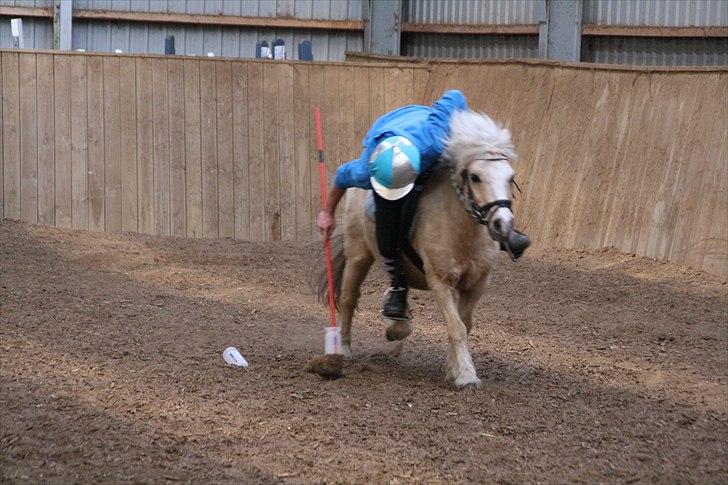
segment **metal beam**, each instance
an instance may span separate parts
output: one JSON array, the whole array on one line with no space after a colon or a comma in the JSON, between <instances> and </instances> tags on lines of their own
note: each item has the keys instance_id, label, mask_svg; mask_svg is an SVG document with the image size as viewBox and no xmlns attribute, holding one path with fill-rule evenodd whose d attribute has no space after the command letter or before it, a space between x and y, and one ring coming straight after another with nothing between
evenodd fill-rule
<instances>
[{"instance_id":1,"label":"metal beam","mask_svg":"<svg viewBox=\"0 0 728 485\"><path fill-rule=\"evenodd\" d=\"M61 0L60 11L60 29L59 48L62 50L72 50L72 20L73 0Z\"/></svg>"},{"instance_id":2,"label":"metal beam","mask_svg":"<svg viewBox=\"0 0 728 485\"><path fill-rule=\"evenodd\" d=\"M364 29L364 23L359 20L332 20L262 17L249 17L229 15L188 14L178 13L91 10L76 10L73 16L78 19L120 21L151 23L166 23L246 27L307 29L359 31Z\"/></svg>"},{"instance_id":3,"label":"metal beam","mask_svg":"<svg viewBox=\"0 0 728 485\"><path fill-rule=\"evenodd\" d=\"M365 30L365 42L364 48L366 52L390 55L400 55L401 24L402 0L368 0L368 21Z\"/></svg>"},{"instance_id":4,"label":"metal beam","mask_svg":"<svg viewBox=\"0 0 728 485\"><path fill-rule=\"evenodd\" d=\"M546 14L546 58L551 59L570 61L580 61L582 7L582 0L545 0Z\"/></svg>"},{"instance_id":5,"label":"metal beam","mask_svg":"<svg viewBox=\"0 0 728 485\"><path fill-rule=\"evenodd\" d=\"M546 12L546 0L540 0L537 6L538 12L538 27L539 39L538 46L540 58L546 58L547 56L548 23Z\"/></svg>"}]
</instances>

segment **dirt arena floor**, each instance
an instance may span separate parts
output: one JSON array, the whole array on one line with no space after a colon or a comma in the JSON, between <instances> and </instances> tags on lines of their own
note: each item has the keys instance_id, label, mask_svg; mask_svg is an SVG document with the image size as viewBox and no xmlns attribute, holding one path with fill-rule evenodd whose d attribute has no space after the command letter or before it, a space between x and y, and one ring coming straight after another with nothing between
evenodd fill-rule
<instances>
[{"instance_id":1,"label":"dirt arena floor","mask_svg":"<svg viewBox=\"0 0 728 485\"><path fill-rule=\"evenodd\" d=\"M354 331L354 361L347 365L345 379L329 382L302 371L309 359L321 352L327 312L316 303L307 283L319 257L319 244L255 244L225 240L191 240L59 230L4 221L0 223L0 460L2 483L74 482L327 483L501 482L724 483L728 480L727 284L720 278L661 262L608 251L532 250L522 264L513 265L504 258L487 295L478 308L470 347L483 384L480 389L458 393L443 382L446 336L441 315L428 293L413 293L414 329L399 358L367 356L386 347L383 324L377 316L383 281L378 270L369 276ZM220 354L228 345L236 345L251 363L247 370L226 366Z\"/></svg>"}]
</instances>

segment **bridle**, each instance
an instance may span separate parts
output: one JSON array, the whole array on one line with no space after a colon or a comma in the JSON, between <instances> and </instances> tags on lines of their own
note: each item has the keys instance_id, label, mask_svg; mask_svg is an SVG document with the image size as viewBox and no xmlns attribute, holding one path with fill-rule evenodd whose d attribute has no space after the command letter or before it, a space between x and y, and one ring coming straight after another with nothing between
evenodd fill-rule
<instances>
[{"instance_id":1,"label":"bridle","mask_svg":"<svg viewBox=\"0 0 728 485\"><path fill-rule=\"evenodd\" d=\"M506 208L512 211L512 201L509 199L498 199L480 206L475 203L473 195L472 187L468 182L468 174L467 170L462 170L462 187L457 180L457 176L453 167L449 168L451 183L456 193L465 206L465 210L480 224L489 227L488 215L495 209L500 208ZM490 161L497 161L508 160L504 156L497 158L487 158L481 160ZM467 194L462 190L467 184Z\"/></svg>"}]
</instances>

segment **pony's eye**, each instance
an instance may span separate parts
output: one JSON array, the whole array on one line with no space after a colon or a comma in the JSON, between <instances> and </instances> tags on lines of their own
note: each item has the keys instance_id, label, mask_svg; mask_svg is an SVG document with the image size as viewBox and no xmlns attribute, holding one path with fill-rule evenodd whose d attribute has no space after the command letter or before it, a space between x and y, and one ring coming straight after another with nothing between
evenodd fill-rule
<instances>
[{"instance_id":1,"label":"pony's eye","mask_svg":"<svg viewBox=\"0 0 728 485\"><path fill-rule=\"evenodd\" d=\"M478 175L475 174L471 174L470 177L470 181L473 183L477 183L481 182L481 180Z\"/></svg>"}]
</instances>

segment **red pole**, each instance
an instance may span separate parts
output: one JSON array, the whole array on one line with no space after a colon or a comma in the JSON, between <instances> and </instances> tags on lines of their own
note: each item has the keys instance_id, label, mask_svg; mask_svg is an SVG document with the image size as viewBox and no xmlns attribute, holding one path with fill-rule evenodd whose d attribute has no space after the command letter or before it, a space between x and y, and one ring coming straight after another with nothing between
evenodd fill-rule
<instances>
[{"instance_id":1,"label":"red pole","mask_svg":"<svg viewBox=\"0 0 728 485\"><path fill-rule=\"evenodd\" d=\"M327 189L326 184L323 135L321 121L321 114L319 108L315 106L314 111L316 138L316 146L318 154L319 168L319 179L322 204L322 208L325 208L327 203L326 198ZM328 286L331 327L336 327L336 318L334 292L331 250L330 240L327 236L325 243Z\"/></svg>"}]
</instances>

